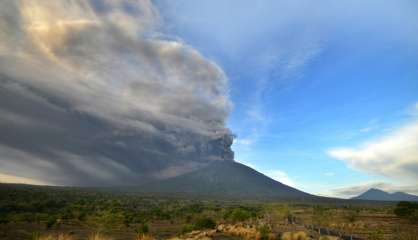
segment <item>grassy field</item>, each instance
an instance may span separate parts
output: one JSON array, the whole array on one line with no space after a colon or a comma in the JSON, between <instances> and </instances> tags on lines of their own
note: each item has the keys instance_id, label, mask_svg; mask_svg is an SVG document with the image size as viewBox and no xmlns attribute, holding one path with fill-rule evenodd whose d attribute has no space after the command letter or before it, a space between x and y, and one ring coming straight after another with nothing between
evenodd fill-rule
<instances>
[{"instance_id":1,"label":"grassy field","mask_svg":"<svg viewBox=\"0 0 418 240\"><path fill-rule=\"evenodd\" d=\"M192 199L179 196L174 197L116 193L94 189L39 187L16 185L1 185L0 190L0 239L67 240L89 239L94 240L108 239L112 240L179 239L336 239L418 239L417 205L405 203L400 204L357 201L301 202L217 200Z\"/></svg>"}]
</instances>

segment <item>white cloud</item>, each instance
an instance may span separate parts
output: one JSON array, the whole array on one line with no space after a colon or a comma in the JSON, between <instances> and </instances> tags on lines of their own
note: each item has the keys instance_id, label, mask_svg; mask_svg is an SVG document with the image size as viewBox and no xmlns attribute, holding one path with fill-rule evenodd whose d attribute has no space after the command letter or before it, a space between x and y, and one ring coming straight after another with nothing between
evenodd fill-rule
<instances>
[{"instance_id":1,"label":"white cloud","mask_svg":"<svg viewBox=\"0 0 418 240\"><path fill-rule=\"evenodd\" d=\"M279 170L273 170L269 171L266 171L265 174L271 178L284 184L292 187L296 187L296 185L292 179L290 178L286 172Z\"/></svg>"},{"instance_id":2,"label":"white cloud","mask_svg":"<svg viewBox=\"0 0 418 240\"><path fill-rule=\"evenodd\" d=\"M281 170L276 169L274 170L265 170L261 169L257 166L254 164L243 161L236 160L239 162L259 172L260 172L269 177L286 185L296 188L297 186L297 184L291 179L287 173Z\"/></svg>"},{"instance_id":3,"label":"white cloud","mask_svg":"<svg viewBox=\"0 0 418 240\"><path fill-rule=\"evenodd\" d=\"M254 164L250 163L244 161L236 160L238 162L249 167L253 169L256 169L257 168Z\"/></svg>"},{"instance_id":4,"label":"white cloud","mask_svg":"<svg viewBox=\"0 0 418 240\"><path fill-rule=\"evenodd\" d=\"M408 181L418 181L418 121L414 121L391 133L373 141L368 142L357 148L338 148L329 150L328 154L333 157L343 161L353 168L375 174L386 176L394 179Z\"/></svg>"}]
</instances>

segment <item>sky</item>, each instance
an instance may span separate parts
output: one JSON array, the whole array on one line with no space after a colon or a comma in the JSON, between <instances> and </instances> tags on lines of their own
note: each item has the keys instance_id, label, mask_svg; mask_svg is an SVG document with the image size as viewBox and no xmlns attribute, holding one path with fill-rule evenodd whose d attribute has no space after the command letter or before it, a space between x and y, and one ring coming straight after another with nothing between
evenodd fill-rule
<instances>
[{"instance_id":1,"label":"sky","mask_svg":"<svg viewBox=\"0 0 418 240\"><path fill-rule=\"evenodd\" d=\"M404 191L418 195L418 2L410 0L386 1L284 1L270 0L258 1L126 0L13 1L0 2L0 131L0 181L63 185L87 185L133 183L150 178L164 178L192 171L214 161L236 161L249 166L279 181L307 192L326 196L351 197L374 186L389 191Z\"/></svg>"},{"instance_id":2,"label":"sky","mask_svg":"<svg viewBox=\"0 0 418 240\"><path fill-rule=\"evenodd\" d=\"M414 1L259 1L196 1L178 0L172 1L158 0L157 4L166 24L162 27L167 34L176 36L197 49L220 65L230 80L230 96L233 108L228 120L228 126L237 136L233 145L235 160L250 166L276 179L311 193L329 196L349 197L374 186L390 191L402 190L417 194L418 190L418 19L418 3Z\"/></svg>"}]
</instances>

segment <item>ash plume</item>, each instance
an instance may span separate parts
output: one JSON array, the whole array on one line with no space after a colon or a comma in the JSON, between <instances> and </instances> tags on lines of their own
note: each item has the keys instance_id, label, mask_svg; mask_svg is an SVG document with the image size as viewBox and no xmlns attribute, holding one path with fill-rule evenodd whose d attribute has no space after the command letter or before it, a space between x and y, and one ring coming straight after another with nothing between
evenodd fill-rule
<instances>
[{"instance_id":1,"label":"ash plume","mask_svg":"<svg viewBox=\"0 0 418 240\"><path fill-rule=\"evenodd\" d=\"M230 108L227 79L221 68L191 47L179 41L169 40L158 31L161 21L151 1L106 0L100 1L77 0L53 1L5 0L0 3L0 173L40 180L51 184L66 185L131 185L147 179L171 177L201 167L212 161L233 161L232 134L224 125Z\"/></svg>"}]
</instances>

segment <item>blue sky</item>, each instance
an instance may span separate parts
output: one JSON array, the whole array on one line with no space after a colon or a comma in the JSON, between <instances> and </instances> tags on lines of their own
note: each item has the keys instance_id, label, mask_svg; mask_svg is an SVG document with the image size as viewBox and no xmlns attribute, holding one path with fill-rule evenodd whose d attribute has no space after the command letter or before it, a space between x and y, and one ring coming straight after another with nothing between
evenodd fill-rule
<instances>
[{"instance_id":1,"label":"blue sky","mask_svg":"<svg viewBox=\"0 0 418 240\"><path fill-rule=\"evenodd\" d=\"M418 1L330 1L225 1L157 0L157 6L162 18L161 30L170 38L176 38L195 48L222 68L229 80L230 98L233 104L228 123L229 127L237 136L234 145L235 159L281 181L312 193L345 197L375 185L390 191L403 190L418 194L417 175L404 169L406 165L417 169L418 161L417 157L406 160L403 154L416 154L417 137L414 131L407 131L402 129L416 129L418 102ZM382 167L388 162L392 164L390 170ZM404 140L411 144L398 146ZM390 147L384 147L389 140ZM390 139L400 139L392 143Z\"/></svg>"},{"instance_id":2,"label":"blue sky","mask_svg":"<svg viewBox=\"0 0 418 240\"><path fill-rule=\"evenodd\" d=\"M232 147L235 152L235 159L279 181L311 193L330 196L349 197L373 187L389 191L404 191L418 195L418 0L348 0L344 1L218 0L203 1L183 0L148 0L134 1L70 0L66 1L8 1L0 3L0 55L0 75L6 77L0 100L0 126L5 134L0 140L0 182L18 182L55 185L111 185L136 183L144 178L168 178L191 171L212 160L233 160L230 144L232 140L231 132L237 136Z\"/></svg>"}]
</instances>

